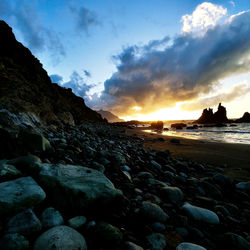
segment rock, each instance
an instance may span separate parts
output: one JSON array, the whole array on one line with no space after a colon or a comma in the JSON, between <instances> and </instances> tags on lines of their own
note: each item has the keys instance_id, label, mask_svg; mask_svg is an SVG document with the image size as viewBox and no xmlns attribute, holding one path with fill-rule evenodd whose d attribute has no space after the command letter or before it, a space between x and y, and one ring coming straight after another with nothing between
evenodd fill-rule
<instances>
[{"instance_id":1,"label":"rock","mask_svg":"<svg viewBox=\"0 0 250 250\"><path fill-rule=\"evenodd\" d=\"M143 248L137 245L132 242L127 241L126 243L125 241L123 248L121 249L126 250L143 250Z\"/></svg>"},{"instance_id":2,"label":"rock","mask_svg":"<svg viewBox=\"0 0 250 250\"><path fill-rule=\"evenodd\" d=\"M249 250L250 248L250 243L241 236L230 232L223 235L220 240L220 246L223 246L224 249L233 250Z\"/></svg>"},{"instance_id":3,"label":"rock","mask_svg":"<svg viewBox=\"0 0 250 250\"><path fill-rule=\"evenodd\" d=\"M161 208L161 207L157 205L146 201L142 203L142 206L140 210L142 216L146 219L153 222L166 222L169 217Z\"/></svg>"},{"instance_id":4,"label":"rock","mask_svg":"<svg viewBox=\"0 0 250 250\"><path fill-rule=\"evenodd\" d=\"M11 181L0 183L0 214L7 214L16 213L28 208L32 207L38 204L45 199L46 195L42 188L30 177L22 177Z\"/></svg>"},{"instance_id":5,"label":"rock","mask_svg":"<svg viewBox=\"0 0 250 250\"><path fill-rule=\"evenodd\" d=\"M162 166L160 164L153 160L151 160L151 163L153 167L158 169L161 170Z\"/></svg>"},{"instance_id":6,"label":"rock","mask_svg":"<svg viewBox=\"0 0 250 250\"><path fill-rule=\"evenodd\" d=\"M250 113L249 112L245 112L243 116L240 118L236 120L235 121L235 122L240 123L249 123L250 121Z\"/></svg>"},{"instance_id":7,"label":"rock","mask_svg":"<svg viewBox=\"0 0 250 250\"><path fill-rule=\"evenodd\" d=\"M2 113L0 109L0 142L1 140L0 147L0 159L3 159L11 157L15 152L17 147L16 145L17 143L16 139L7 129L11 128L10 127L6 127L8 128L6 129L1 128L3 124L2 125L1 113Z\"/></svg>"},{"instance_id":8,"label":"rock","mask_svg":"<svg viewBox=\"0 0 250 250\"><path fill-rule=\"evenodd\" d=\"M206 181L203 181L200 183L202 188L209 197L212 197L216 199L221 199L222 197L222 195L219 189L214 185L213 185Z\"/></svg>"},{"instance_id":9,"label":"rock","mask_svg":"<svg viewBox=\"0 0 250 250\"><path fill-rule=\"evenodd\" d=\"M153 250L161 250L165 249L166 245L166 243L164 235L163 235L159 233L154 233L146 237L147 240L150 246L150 249Z\"/></svg>"},{"instance_id":10,"label":"rock","mask_svg":"<svg viewBox=\"0 0 250 250\"><path fill-rule=\"evenodd\" d=\"M207 249L203 247L192 243L186 242L184 242L180 244L176 247L176 250L205 250Z\"/></svg>"},{"instance_id":11,"label":"rock","mask_svg":"<svg viewBox=\"0 0 250 250\"><path fill-rule=\"evenodd\" d=\"M41 159L38 157L34 155L27 155L29 156L24 156L16 158L9 160L8 159L8 164L14 165L16 167L21 171L28 172L33 166L36 162L41 162Z\"/></svg>"},{"instance_id":12,"label":"rock","mask_svg":"<svg viewBox=\"0 0 250 250\"><path fill-rule=\"evenodd\" d=\"M195 206L192 205L186 202L182 207L182 208L187 214L189 216L193 219L197 221L198 221L211 224L219 224L220 222L218 216L213 212L207 209L202 208Z\"/></svg>"},{"instance_id":13,"label":"rock","mask_svg":"<svg viewBox=\"0 0 250 250\"><path fill-rule=\"evenodd\" d=\"M1 162L0 160L0 181L6 180L11 178L20 176L21 174L22 173L13 166L9 164L8 164L6 160L2 160Z\"/></svg>"},{"instance_id":14,"label":"rock","mask_svg":"<svg viewBox=\"0 0 250 250\"><path fill-rule=\"evenodd\" d=\"M18 233L24 235L28 235L39 232L42 228L41 222L40 221L36 216L31 209L28 209L16 215L12 218L9 221L7 225L7 232L10 233Z\"/></svg>"},{"instance_id":15,"label":"rock","mask_svg":"<svg viewBox=\"0 0 250 250\"><path fill-rule=\"evenodd\" d=\"M101 172L102 173L106 172L105 171L105 167L103 165L96 162L93 162L93 166L92 164L93 169L95 169Z\"/></svg>"},{"instance_id":16,"label":"rock","mask_svg":"<svg viewBox=\"0 0 250 250\"><path fill-rule=\"evenodd\" d=\"M55 209L51 207L46 209L45 209L41 216L41 222L43 227L46 228L50 228L56 226L62 225L64 222L63 218L59 211L55 210Z\"/></svg>"},{"instance_id":17,"label":"rock","mask_svg":"<svg viewBox=\"0 0 250 250\"><path fill-rule=\"evenodd\" d=\"M236 183L236 188L237 188L243 191L248 193L249 191L250 193L250 181L246 182L241 182L237 184Z\"/></svg>"},{"instance_id":18,"label":"rock","mask_svg":"<svg viewBox=\"0 0 250 250\"><path fill-rule=\"evenodd\" d=\"M111 247L117 249L116 247L120 245L122 241L123 237L123 236L120 230L116 227L110 224L103 222L101 222L97 224L96 232L97 236L97 239L101 242L99 242L101 246L106 246Z\"/></svg>"},{"instance_id":19,"label":"rock","mask_svg":"<svg viewBox=\"0 0 250 250\"><path fill-rule=\"evenodd\" d=\"M152 122L150 127L149 128L151 129L162 130L164 126L163 122L161 121L155 121L157 122Z\"/></svg>"},{"instance_id":20,"label":"rock","mask_svg":"<svg viewBox=\"0 0 250 250\"><path fill-rule=\"evenodd\" d=\"M219 173L218 173L213 176L213 180L221 186L224 187L232 187L233 181L230 177L225 176Z\"/></svg>"},{"instance_id":21,"label":"rock","mask_svg":"<svg viewBox=\"0 0 250 250\"><path fill-rule=\"evenodd\" d=\"M1 238L0 243L0 249L7 250L28 250L29 248L29 241L23 236L19 234L15 233L13 234L6 234Z\"/></svg>"},{"instance_id":22,"label":"rock","mask_svg":"<svg viewBox=\"0 0 250 250\"><path fill-rule=\"evenodd\" d=\"M137 176L138 177L144 179L153 179L154 178L152 174L148 172L139 172Z\"/></svg>"},{"instance_id":23,"label":"rock","mask_svg":"<svg viewBox=\"0 0 250 250\"><path fill-rule=\"evenodd\" d=\"M170 143L176 144L180 144L180 139L172 138L171 140L170 138Z\"/></svg>"},{"instance_id":24,"label":"rock","mask_svg":"<svg viewBox=\"0 0 250 250\"><path fill-rule=\"evenodd\" d=\"M184 238L188 237L189 233L187 229L183 227L179 227L175 229L178 234L182 237Z\"/></svg>"},{"instance_id":25,"label":"rock","mask_svg":"<svg viewBox=\"0 0 250 250\"><path fill-rule=\"evenodd\" d=\"M175 124L171 124L171 128L180 129L184 129L182 128L187 127L187 125L183 123L173 123Z\"/></svg>"},{"instance_id":26,"label":"rock","mask_svg":"<svg viewBox=\"0 0 250 250\"><path fill-rule=\"evenodd\" d=\"M43 187L47 190L51 198L55 204L65 209L72 209L72 211L77 213L86 210L92 210L92 212L101 208L103 213L106 206L109 213L111 210L119 205L122 198L122 192L114 187L110 180L105 177L102 173L96 170L80 166L56 164L48 164L36 163L35 167L40 167L39 177L39 181Z\"/></svg>"},{"instance_id":27,"label":"rock","mask_svg":"<svg viewBox=\"0 0 250 250\"><path fill-rule=\"evenodd\" d=\"M165 187L161 189L162 194L167 197L167 199L173 203L178 203L182 201L184 197L184 195L182 191L177 187Z\"/></svg>"},{"instance_id":28,"label":"rock","mask_svg":"<svg viewBox=\"0 0 250 250\"><path fill-rule=\"evenodd\" d=\"M43 152L49 150L51 150L51 146L49 141L46 138L39 134L34 132L31 132L27 130L22 130L19 134L18 138L24 146L25 147L32 152Z\"/></svg>"},{"instance_id":29,"label":"rock","mask_svg":"<svg viewBox=\"0 0 250 250\"><path fill-rule=\"evenodd\" d=\"M123 165L126 165L126 160L124 156L120 153L117 152L111 155L112 161L115 166L119 166L119 167Z\"/></svg>"},{"instance_id":30,"label":"rock","mask_svg":"<svg viewBox=\"0 0 250 250\"><path fill-rule=\"evenodd\" d=\"M75 230L69 227L65 226L56 226L43 233L35 242L34 246L34 250L65 250L73 249L82 250L87 250L87 245L85 240L83 236Z\"/></svg>"},{"instance_id":31,"label":"rock","mask_svg":"<svg viewBox=\"0 0 250 250\"><path fill-rule=\"evenodd\" d=\"M82 216L77 216L68 220L68 225L73 228L76 229L80 228L81 227L85 224L87 220L86 217Z\"/></svg>"},{"instance_id":32,"label":"rock","mask_svg":"<svg viewBox=\"0 0 250 250\"><path fill-rule=\"evenodd\" d=\"M209 108L210 109L204 109L202 114L200 118L193 123L206 124L220 123L224 123L228 122L228 119L226 113L226 108L221 105L221 103L220 102L218 108L217 112L213 113L213 110Z\"/></svg>"},{"instance_id":33,"label":"rock","mask_svg":"<svg viewBox=\"0 0 250 250\"><path fill-rule=\"evenodd\" d=\"M159 232L160 233L165 231L166 229L165 225L159 222L154 222L151 226L152 230L156 232Z\"/></svg>"}]
</instances>

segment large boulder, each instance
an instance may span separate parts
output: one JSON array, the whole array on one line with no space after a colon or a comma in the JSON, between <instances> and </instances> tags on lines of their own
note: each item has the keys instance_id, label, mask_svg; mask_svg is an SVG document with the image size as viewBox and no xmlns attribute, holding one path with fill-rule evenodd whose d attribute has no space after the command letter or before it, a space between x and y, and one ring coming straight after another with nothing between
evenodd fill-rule
<instances>
[{"instance_id":1,"label":"large boulder","mask_svg":"<svg viewBox=\"0 0 250 250\"><path fill-rule=\"evenodd\" d=\"M87 245L85 240L83 236L75 230L69 227L65 226L56 226L43 233L35 242L33 250L68 250L70 249L75 250L73 249L82 250L87 250Z\"/></svg>"},{"instance_id":2,"label":"large boulder","mask_svg":"<svg viewBox=\"0 0 250 250\"><path fill-rule=\"evenodd\" d=\"M33 166L38 173L38 180L42 187L47 191L52 202L58 207L65 209L71 209L71 211L76 213L86 210L93 212L97 209L99 211L101 207L103 213L106 207L111 212L112 208L118 204L122 197L122 192L114 187L111 181L100 172L96 170L80 166L73 165L51 164L36 163Z\"/></svg>"},{"instance_id":3,"label":"large boulder","mask_svg":"<svg viewBox=\"0 0 250 250\"><path fill-rule=\"evenodd\" d=\"M34 205L38 204L45 199L46 195L42 188L35 182L33 178L29 177L23 177L15 180L6 182L0 183L0 214L7 214L16 213L34 206Z\"/></svg>"}]
</instances>

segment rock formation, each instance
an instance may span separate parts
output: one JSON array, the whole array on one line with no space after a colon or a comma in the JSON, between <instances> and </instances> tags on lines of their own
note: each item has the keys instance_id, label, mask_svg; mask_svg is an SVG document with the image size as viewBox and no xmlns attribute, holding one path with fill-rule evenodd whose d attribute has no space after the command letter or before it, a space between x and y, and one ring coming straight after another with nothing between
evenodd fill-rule
<instances>
[{"instance_id":1,"label":"rock formation","mask_svg":"<svg viewBox=\"0 0 250 250\"><path fill-rule=\"evenodd\" d=\"M204 109L202 114L200 118L193 123L206 124L212 124L221 123L225 123L229 121L227 117L226 110L226 108L219 103L218 110L214 113L213 114L213 109L209 108L210 109Z\"/></svg>"},{"instance_id":2,"label":"rock formation","mask_svg":"<svg viewBox=\"0 0 250 250\"><path fill-rule=\"evenodd\" d=\"M36 115L45 124L79 124L82 120L103 121L100 115L86 106L83 99L74 95L71 89L66 89L52 83L46 72L37 58L34 57L29 50L16 40L11 28L3 21L0 21L0 105L0 109L6 109L15 114L22 112L30 112Z\"/></svg>"},{"instance_id":3,"label":"rock formation","mask_svg":"<svg viewBox=\"0 0 250 250\"><path fill-rule=\"evenodd\" d=\"M250 113L246 112L245 112L243 116L240 118L236 120L235 121L235 122L242 123L249 123L250 121Z\"/></svg>"},{"instance_id":4,"label":"rock formation","mask_svg":"<svg viewBox=\"0 0 250 250\"><path fill-rule=\"evenodd\" d=\"M164 126L163 122L161 121L155 121L157 122L152 122L150 127L151 129L162 130Z\"/></svg>"},{"instance_id":5,"label":"rock formation","mask_svg":"<svg viewBox=\"0 0 250 250\"><path fill-rule=\"evenodd\" d=\"M97 111L102 117L103 119L107 119L108 122L113 122L111 123L116 122L123 122L124 120L119 118L119 117L108 111L100 110L98 111Z\"/></svg>"}]
</instances>

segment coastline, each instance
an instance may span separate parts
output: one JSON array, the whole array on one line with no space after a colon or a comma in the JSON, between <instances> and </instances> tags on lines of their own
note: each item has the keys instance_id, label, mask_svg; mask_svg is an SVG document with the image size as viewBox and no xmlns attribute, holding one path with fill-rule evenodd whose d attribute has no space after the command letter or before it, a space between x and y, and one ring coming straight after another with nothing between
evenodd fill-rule
<instances>
[{"instance_id":1,"label":"coastline","mask_svg":"<svg viewBox=\"0 0 250 250\"><path fill-rule=\"evenodd\" d=\"M136 128L132 129L126 129L126 133L129 135L136 135L144 140L144 147L147 149L159 150L162 151L168 149L172 154L175 157L197 161L201 163L211 164L219 167L227 165L224 169L224 174L232 178L236 179L240 181L250 181L250 149L249 145L245 144L240 144L213 142L202 140L189 139L185 138L158 134L152 134L144 131L146 128ZM181 140L179 144L169 142L173 138ZM164 138L164 141L158 139L160 138Z\"/></svg>"}]
</instances>

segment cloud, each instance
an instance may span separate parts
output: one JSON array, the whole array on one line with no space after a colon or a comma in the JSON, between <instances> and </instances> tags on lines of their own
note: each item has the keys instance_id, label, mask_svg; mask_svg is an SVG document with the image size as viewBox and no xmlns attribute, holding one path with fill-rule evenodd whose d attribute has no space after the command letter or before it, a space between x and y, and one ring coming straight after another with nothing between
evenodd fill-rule
<instances>
[{"instance_id":1,"label":"cloud","mask_svg":"<svg viewBox=\"0 0 250 250\"><path fill-rule=\"evenodd\" d=\"M190 32L186 32L182 33L173 40L171 44L160 50L151 46L131 46L126 48L118 55L115 58L119 60L117 67L117 71L104 83L104 90L100 98L95 103L92 99L92 104L96 109L101 103L103 108L108 109L122 116L133 115L133 107L136 106L142 107L140 114L147 114L160 109L174 106L176 102L189 101L199 98L201 94L207 94L212 92L217 87L219 80L234 75L250 71L250 11L246 11L230 17L223 22L207 29L203 36L197 36Z\"/></svg>"},{"instance_id":2,"label":"cloud","mask_svg":"<svg viewBox=\"0 0 250 250\"><path fill-rule=\"evenodd\" d=\"M207 31L209 29L215 26L220 19L227 14L227 9L222 7L223 6L213 4L209 2L203 2L202 4L198 5L194 11L191 15L184 15L182 18L183 26L182 28L182 32L187 33L191 33L189 32L195 33L199 35L204 35Z\"/></svg>"},{"instance_id":3,"label":"cloud","mask_svg":"<svg viewBox=\"0 0 250 250\"><path fill-rule=\"evenodd\" d=\"M236 5L234 1L229 1L229 2L234 8Z\"/></svg>"},{"instance_id":4,"label":"cloud","mask_svg":"<svg viewBox=\"0 0 250 250\"><path fill-rule=\"evenodd\" d=\"M52 82L52 83L56 83L60 85L63 83L63 77L57 74L53 74L49 76Z\"/></svg>"},{"instance_id":5,"label":"cloud","mask_svg":"<svg viewBox=\"0 0 250 250\"><path fill-rule=\"evenodd\" d=\"M219 102L230 102L238 98L248 94L250 93L250 86L249 86L246 84L239 84L230 89L230 91L226 93L223 93L206 98L203 98L199 99L196 101L185 103L181 105L181 109L186 111L190 111L199 110L202 108L212 107L218 105Z\"/></svg>"},{"instance_id":6,"label":"cloud","mask_svg":"<svg viewBox=\"0 0 250 250\"><path fill-rule=\"evenodd\" d=\"M91 77L91 73L89 71L85 70L83 70L84 73L86 77Z\"/></svg>"},{"instance_id":7,"label":"cloud","mask_svg":"<svg viewBox=\"0 0 250 250\"><path fill-rule=\"evenodd\" d=\"M87 35L89 31L89 27L93 26L97 26L100 25L100 22L97 17L96 13L90 10L83 6L79 8L72 5L71 4L70 9L76 19L76 24L77 30L81 32L85 32Z\"/></svg>"},{"instance_id":8,"label":"cloud","mask_svg":"<svg viewBox=\"0 0 250 250\"><path fill-rule=\"evenodd\" d=\"M64 47L60 40L58 35L52 30L44 26L40 21L36 7L34 3L31 4L30 1L20 0L15 1L17 2L12 2L5 0L0 0L0 17L9 22L20 32L26 44L32 51L36 52L40 52L46 49L50 51L52 56L56 61L60 57L65 55Z\"/></svg>"},{"instance_id":9,"label":"cloud","mask_svg":"<svg viewBox=\"0 0 250 250\"><path fill-rule=\"evenodd\" d=\"M50 78L53 83L57 83L59 85L63 87L70 88L72 89L73 93L85 99L85 101L87 101L89 100L89 96L87 94L88 91L96 85L91 84L87 84L84 80L84 78L77 72L75 71L74 70L70 76L70 80L66 82L63 81L63 77L57 74L54 74L50 75Z\"/></svg>"}]
</instances>

